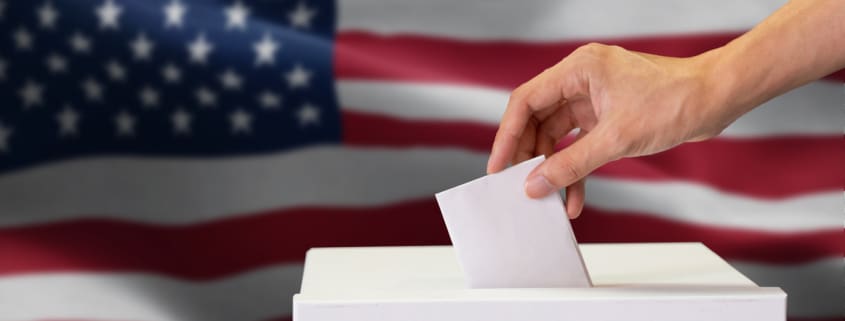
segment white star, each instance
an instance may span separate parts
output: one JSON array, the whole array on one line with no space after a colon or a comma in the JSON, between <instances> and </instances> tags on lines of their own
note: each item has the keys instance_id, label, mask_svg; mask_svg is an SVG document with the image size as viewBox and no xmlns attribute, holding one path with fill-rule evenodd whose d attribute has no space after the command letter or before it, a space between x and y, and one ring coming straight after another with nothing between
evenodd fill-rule
<instances>
[{"instance_id":1,"label":"white star","mask_svg":"<svg viewBox=\"0 0 845 321\"><path fill-rule=\"evenodd\" d=\"M180 108L171 115L171 120L173 127L174 133L178 135L183 134L190 134L191 130L191 115L183 110Z\"/></svg>"},{"instance_id":2,"label":"white star","mask_svg":"<svg viewBox=\"0 0 845 321\"><path fill-rule=\"evenodd\" d=\"M33 45L33 40L34 42L33 35L24 27L19 27L12 35L14 39L16 46L18 50L31 50Z\"/></svg>"},{"instance_id":3,"label":"white star","mask_svg":"<svg viewBox=\"0 0 845 321\"><path fill-rule=\"evenodd\" d=\"M118 19L121 14L123 9L119 6L115 4L113 0L106 0L102 5L96 8L95 12L98 17L100 21L100 28L103 29L115 29L115 30L119 28L119 23Z\"/></svg>"},{"instance_id":4,"label":"white star","mask_svg":"<svg viewBox=\"0 0 845 321\"><path fill-rule=\"evenodd\" d=\"M235 71L231 69L227 69L224 73L220 75L220 80L224 89L233 90L240 90L243 80Z\"/></svg>"},{"instance_id":5,"label":"white star","mask_svg":"<svg viewBox=\"0 0 845 321\"><path fill-rule=\"evenodd\" d=\"M302 88L308 87L312 76L312 72L305 68L300 64L296 64L293 69L286 73L285 76L289 86L291 89Z\"/></svg>"},{"instance_id":6,"label":"white star","mask_svg":"<svg viewBox=\"0 0 845 321\"><path fill-rule=\"evenodd\" d=\"M157 106L159 102L159 95L157 91L153 88L149 86L145 86L139 93L139 97L141 101L142 106L146 108L153 108Z\"/></svg>"},{"instance_id":7,"label":"white star","mask_svg":"<svg viewBox=\"0 0 845 321\"><path fill-rule=\"evenodd\" d=\"M181 79L181 73L180 69L173 64L169 63L161 70L162 76L167 83L178 83Z\"/></svg>"},{"instance_id":8,"label":"white star","mask_svg":"<svg viewBox=\"0 0 845 321\"><path fill-rule=\"evenodd\" d=\"M204 34L199 34L196 39L189 44L188 48L190 56L190 61L201 64L205 64L207 60L208 56L213 49L213 44L207 41Z\"/></svg>"},{"instance_id":9,"label":"white star","mask_svg":"<svg viewBox=\"0 0 845 321\"><path fill-rule=\"evenodd\" d=\"M59 136L78 136L78 122L80 118L79 114L75 110L69 106L65 106L65 107L61 112L56 115L56 119L59 124Z\"/></svg>"},{"instance_id":10,"label":"white star","mask_svg":"<svg viewBox=\"0 0 845 321\"><path fill-rule=\"evenodd\" d=\"M281 99L279 96L268 90L261 93L258 97L258 101L262 108L267 109L278 109L281 104Z\"/></svg>"},{"instance_id":11,"label":"white star","mask_svg":"<svg viewBox=\"0 0 845 321\"><path fill-rule=\"evenodd\" d=\"M306 103L301 107L297 113L297 118L298 116L300 123L301 128L310 124L318 125L320 121L320 110L316 107L310 104Z\"/></svg>"},{"instance_id":12,"label":"white star","mask_svg":"<svg viewBox=\"0 0 845 321\"><path fill-rule=\"evenodd\" d=\"M133 41L131 41L129 46L133 53L135 59L140 61L143 60L149 60L155 45L152 41L148 39L144 33L139 33Z\"/></svg>"},{"instance_id":13,"label":"white star","mask_svg":"<svg viewBox=\"0 0 845 321\"><path fill-rule=\"evenodd\" d=\"M127 71L119 62L115 60L110 60L105 66L106 71L112 80L118 82L124 81L126 77Z\"/></svg>"},{"instance_id":14,"label":"white star","mask_svg":"<svg viewBox=\"0 0 845 321\"><path fill-rule=\"evenodd\" d=\"M174 27L181 28L183 25L185 15L187 11L187 7L178 0L173 0L164 7L164 11L166 20L165 23L165 27Z\"/></svg>"},{"instance_id":15,"label":"white star","mask_svg":"<svg viewBox=\"0 0 845 321\"><path fill-rule=\"evenodd\" d=\"M54 52L47 56L46 60L46 64L50 72L55 74L59 73L63 73L67 71L67 60L62 56Z\"/></svg>"},{"instance_id":16,"label":"white star","mask_svg":"<svg viewBox=\"0 0 845 321\"><path fill-rule=\"evenodd\" d=\"M249 14L249 8L245 7L241 2L242 1L238 1L233 4L225 9L224 12L226 16L227 21L225 27L227 29L234 29L245 30L246 28L247 17Z\"/></svg>"},{"instance_id":17,"label":"white star","mask_svg":"<svg viewBox=\"0 0 845 321\"><path fill-rule=\"evenodd\" d=\"M69 38L69 42L72 50L77 53L86 53L90 52L91 48L91 41L88 37L81 33L82 32L77 31Z\"/></svg>"},{"instance_id":18,"label":"white star","mask_svg":"<svg viewBox=\"0 0 845 321\"><path fill-rule=\"evenodd\" d=\"M9 142L8 142L10 137L13 133L13 129L9 127L5 127L1 122L0 124L0 152L8 152L9 150Z\"/></svg>"},{"instance_id":19,"label":"white star","mask_svg":"<svg viewBox=\"0 0 845 321\"><path fill-rule=\"evenodd\" d=\"M303 2L300 2L295 10L289 13L288 17L291 25L294 27L301 28L305 29L310 28L312 19L316 14L316 10L308 8Z\"/></svg>"},{"instance_id":20,"label":"white star","mask_svg":"<svg viewBox=\"0 0 845 321\"><path fill-rule=\"evenodd\" d=\"M0 80L5 80L6 78L7 65L5 61L1 57L0 60Z\"/></svg>"},{"instance_id":21,"label":"white star","mask_svg":"<svg viewBox=\"0 0 845 321\"><path fill-rule=\"evenodd\" d=\"M57 20L59 16L59 12L53 7L52 3L48 1L43 4L37 11L41 26L46 29L53 29Z\"/></svg>"},{"instance_id":22,"label":"white star","mask_svg":"<svg viewBox=\"0 0 845 321\"><path fill-rule=\"evenodd\" d=\"M195 93L197 99L201 107L213 107L216 103L216 96L213 91L205 87L200 87Z\"/></svg>"},{"instance_id":23,"label":"white star","mask_svg":"<svg viewBox=\"0 0 845 321\"><path fill-rule=\"evenodd\" d=\"M24 109L28 109L32 106L38 105L42 105L43 101L43 97L42 96L44 89L40 84L31 80L27 80L26 84L20 89L18 93L22 100Z\"/></svg>"},{"instance_id":24,"label":"white star","mask_svg":"<svg viewBox=\"0 0 845 321\"><path fill-rule=\"evenodd\" d=\"M119 113L115 118L116 128L117 131L116 136L134 136L135 132L135 120L133 116L124 110Z\"/></svg>"},{"instance_id":25,"label":"white star","mask_svg":"<svg viewBox=\"0 0 845 321\"><path fill-rule=\"evenodd\" d=\"M248 113L239 108L237 110L230 114L230 119L232 131L233 134L243 133L247 134L251 132L252 128L252 116Z\"/></svg>"},{"instance_id":26,"label":"white star","mask_svg":"<svg viewBox=\"0 0 845 321\"><path fill-rule=\"evenodd\" d=\"M267 64L272 65L275 61L275 54L279 47L279 43L272 38L268 33L265 33L262 38L259 42L254 43L253 48L256 53L255 65L259 66Z\"/></svg>"},{"instance_id":27,"label":"white star","mask_svg":"<svg viewBox=\"0 0 845 321\"><path fill-rule=\"evenodd\" d=\"M93 78L89 76L81 85L81 86L88 100L98 102L102 100L103 93L103 89L101 85Z\"/></svg>"}]
</instances>

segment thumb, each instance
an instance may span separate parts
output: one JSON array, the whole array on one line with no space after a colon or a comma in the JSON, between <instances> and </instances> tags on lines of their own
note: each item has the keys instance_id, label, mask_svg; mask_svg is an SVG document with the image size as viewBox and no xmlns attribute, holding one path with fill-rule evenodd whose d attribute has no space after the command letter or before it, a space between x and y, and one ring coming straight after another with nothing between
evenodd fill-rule
<instances>
[{"instance_id":1,"label":"thumb","mask_svg":"<svg viewBox=\"0 0 845 321\"><path fill-rule=\"evenodd\" d=\"M525 193L532 198L540 198L570 185L582 179L595 169L614 159L615 155L612 151L612 142L607 142L597 129L592 131L565 148L554 154L531 172L525 182Z\"/></svg>"}]
</instances>

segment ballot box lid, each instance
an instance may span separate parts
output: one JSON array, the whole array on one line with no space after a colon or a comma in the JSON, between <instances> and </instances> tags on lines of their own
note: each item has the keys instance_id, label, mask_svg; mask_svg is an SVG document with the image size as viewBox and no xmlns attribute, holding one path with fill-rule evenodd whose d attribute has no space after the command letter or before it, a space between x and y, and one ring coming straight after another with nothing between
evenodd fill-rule
<instances>
[{"instance_id":1,"label":"ballot box lid","mask_svg":"<svg viewBox=\"0 0 845 321\"><path fill-rule=\"evenodd\" d=\"M466 290L466 284L454 252L451 246L399 246L395 247L369 247L313 248L307 254L300 294L307 295L354 293L360 295L368 293L419 294ZM701 243L623 243L619 244L580 244L581 252L595 288L629 289L663 287L685 287L725 289L757 288L757 285L732 267L725 261Z\"/></svg>"}]
</instances>

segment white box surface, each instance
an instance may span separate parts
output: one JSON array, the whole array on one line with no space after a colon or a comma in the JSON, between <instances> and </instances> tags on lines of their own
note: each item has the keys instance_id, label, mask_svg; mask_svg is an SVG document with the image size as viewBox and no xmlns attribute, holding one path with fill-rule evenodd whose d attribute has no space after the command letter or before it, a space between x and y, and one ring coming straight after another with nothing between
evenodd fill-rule
<instances>
[{"instance_id":1,"label":"white box surface","mask_svg":"<svg viewBox=\"0 0 845 321\"><path fill-rule=\"evenodd\" d=\"M370 321L374 320L433 321L481 320L488 321L559 320L600 321L621 320L650 321L703 321L707 320L738 321L742 320L781 321L786 319L786 294L778 288L759 287L700 243L654 243L650 244L581 244L581 252L593 282L593 288L534 288L468 289L452 248L448 246L405 247L321 248L310 250L307 255L301 290L293 299L293 321Z\"/></svg>"}]
</instances>

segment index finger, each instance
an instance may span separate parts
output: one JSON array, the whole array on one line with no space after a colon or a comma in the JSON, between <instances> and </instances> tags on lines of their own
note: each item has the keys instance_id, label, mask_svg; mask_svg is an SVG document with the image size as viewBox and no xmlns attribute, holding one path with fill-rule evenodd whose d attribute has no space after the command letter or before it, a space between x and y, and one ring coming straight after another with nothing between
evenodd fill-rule
<instances>
[{"instance_id":1,"label":"index finger","mask_svg":"<svg viewBox=\"0 0 845 321\"><path fill-rule=\"evenodd\" d=\"M566 71L566 59L560 63L544 71L516 89L512 93L496 134L487 167L487 173L493 173L503 170L515 153L526 126L530 118L534 113L553 106L558 106L560 101L566 99L568 93L576 93L579 86L576 78L581 78Z\"/></svg>"}]
</instances>

